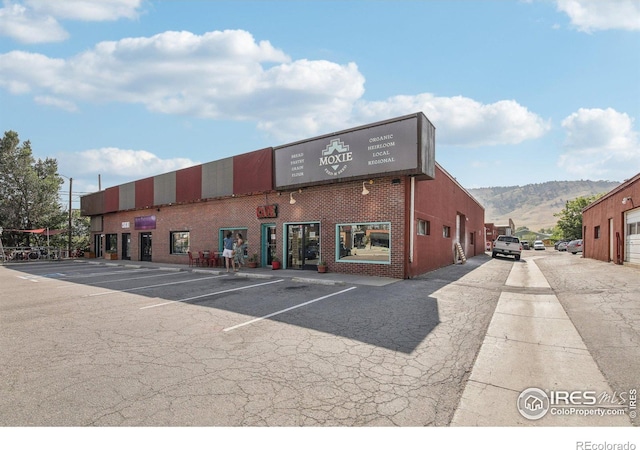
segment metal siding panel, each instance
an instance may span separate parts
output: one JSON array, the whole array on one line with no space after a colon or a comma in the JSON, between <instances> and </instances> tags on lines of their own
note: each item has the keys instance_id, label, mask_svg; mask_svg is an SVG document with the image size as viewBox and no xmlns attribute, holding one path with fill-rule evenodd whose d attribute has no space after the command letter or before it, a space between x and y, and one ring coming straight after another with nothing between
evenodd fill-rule
<instances>
[{"instance_id":1,"label":"metal siding panel","mask_svg":"<svg viewBox=\"0 0 640 450\"><path fill-rule=\"evenodd\" d=\"M101 191L81 197L81 214L84 216L92 216L102 214L104 213L104 191Z\"/></svg>"},{"instance_id":2,"label":"metal siding panel","mask_svg":"<svg viewBox=\"0 0 640 450\"><path fill-rule=\"evenodd\" d=\"M233 157L233 194L243 194L268 191L273 189L273 147L264 149L240 155Z\"/></svg>"},{"instance_id":3,"label":"metal siding panel","mask_svg":"<svg viewBox=\"0 0 640 450\"><path fill-rule=\"evenodd\" d=\"M176 202L188 202L197 200L202 198L202 165L196 166L180 170L176 172Z\"/></svg>"},{"instance_id":4,"label":"metal siding panel","mask_svg":"<svg viewBox=\"0 0 640 450\"><path fill-rule=\"evenodd\" d=\"M99 216L95 216L91 217L90 222L90 231L93 232L102 232L103 230L103 217L104 216L100 215Z\"/></svg>"},{"instance_id":5,"label":"metal siding panel","mask_svg":"<svg viewBox=\"0 0 640 450\"><path fill-rule=\"evenodd\" d=\"M110 187L105 190L104 199L105 212L115 212L119 210L119 185L114 187Z\"/></svg>"},{"instance_id":6,"label":"metal siding panel","mask_svg":"<svg viewBox=\"0 0 640 450\"><path fill-rule=\"evenodd\" d=\"M435 176L435 128L431 122L422 114L420 114L420 126L421 130L420 143L421 147L419 153L421 161L420 162L422 170L424 175L418 177L421 179L433 179Z\"/></svg>"},{"instance_id":7,"label":"metal siding panel","mask_svg":"<svg viewBox=\"0 0 640 450\"><path fill-rule=\"evenodd\" d=\"M211 198L229 196L233 194L233 158L228 158L208 163L202 165L202 198Z\"/></svg>"},{"instance_id":8,"label":"metal siding panel","mask_svg":"<svg viewBox=\"0 0 640 450\"><path fill-rule=\"evenodd\" d=\"M120 210L126 210L135 208L135 183L131 182L126 184L120 185L119 194L119 202Z\"/></svg>"},{"instance_id":9,"label":"metal siding panel","mask_svg":"<svg viewBox=\"0 0 640 450\"><path fill-rule=\"evenodd\" d=\"M154 177L154 205L168 204L176 202L176 172L171 172L166 174L160 175Z\"/></svg>"},{"instance_id":10,"label":"metal siding panel","mask_svg":"<svg viewBox=\"0 0 640 450\"><path fill-rule=\"evenodd\" d=\"M151 176L151 178L142 179L142 180L135 181L135 208L143 208L153 206L154 194L154 180Z\"/></svg>"}]
</instances>

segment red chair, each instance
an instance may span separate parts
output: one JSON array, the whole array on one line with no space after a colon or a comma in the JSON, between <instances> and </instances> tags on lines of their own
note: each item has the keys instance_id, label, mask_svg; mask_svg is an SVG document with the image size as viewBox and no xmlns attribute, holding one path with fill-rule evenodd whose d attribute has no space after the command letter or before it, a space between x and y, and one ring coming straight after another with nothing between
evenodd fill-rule
<instances>
[{"instance_id":1,"label":"red chair","mask_svg":"<svg viewBox=\"0 0 640 450\"><path fill-rule=\"evenodd\" d=\"M193 266L195 264L197 267L200 263L200 259L196 257L197 258L194 258L191 251L188 251L189 262L189 266Z\"/></svg>"},{"instance_id":2,"label":"red chair","mask_svg":"<svg viewBox=\"0 0 640 450\"><path fill-rule=\"evenodd\" d=\"M202 266L206 266L204 265L208 262L207 259L206 259L203 251L199 251L199 265Z\"/></svg>"},{"instance_id":3,"label":"red chair","mask_svg":"<svg viewBox=\"0 0 640 450\"><path fill-rule=\"evenodd\" d=\"M214 252L209 251L209 255L208 264L210 267L217 267L219 262L216 253Z\"/></svg>"}]
</instances>

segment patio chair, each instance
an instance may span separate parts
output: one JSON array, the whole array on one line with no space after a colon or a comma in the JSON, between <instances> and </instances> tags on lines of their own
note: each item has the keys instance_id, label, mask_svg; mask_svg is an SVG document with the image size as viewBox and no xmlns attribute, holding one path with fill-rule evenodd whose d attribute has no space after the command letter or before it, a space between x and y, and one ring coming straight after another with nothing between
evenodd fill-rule
<instances>
[{"instance_id":1,"label":"patio chair","mask_svg":"<svg viewBox=\"0 0 640 450\"><path fill-rule=\"evenodd\" d=\"M200 263L200 259L201 258L197 257L194 258L191 251L188 251L189 262L189 266L193 266L194 265L198 266Z\"/></svg>"}]
</instances>

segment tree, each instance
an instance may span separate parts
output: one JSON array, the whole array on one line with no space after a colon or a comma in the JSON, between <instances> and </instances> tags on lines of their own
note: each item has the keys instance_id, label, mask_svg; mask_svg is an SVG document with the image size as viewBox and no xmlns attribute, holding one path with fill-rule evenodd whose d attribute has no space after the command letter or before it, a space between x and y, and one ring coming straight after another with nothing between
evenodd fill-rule
<instances>
[{"instance_id":1,"label":"tree","mask_svg":"<svg viewBox=\"0 0 640 450\"><path fill-rule=\"evenodd\" d=\"M18 135L15 131L6 131L0 141L0 223L5 230L14 229L55 228L66 228L65 221L66 216L58 200L58 192L64 180L57 173L58 167L56 159L35 160L32 154L30 141L25 141L21 144ZM31 245L32 234L26 233L8 232L2 233L7 246Z\"/></svg>"},{"instance_id":2,"label":"tree","mask_svg":"<svg viewBox=\"0 0 640 450\"><path fill-rule=\"evenodd\" d=\"M582 238L582 210L587 206L602 196L603 194L585 197L579 197L573 200L567 201L564 209L558 213L554 214L555 217L559 217L557 224L559 231L560 239L578 239Z\"/></svg>"}]
</instances>

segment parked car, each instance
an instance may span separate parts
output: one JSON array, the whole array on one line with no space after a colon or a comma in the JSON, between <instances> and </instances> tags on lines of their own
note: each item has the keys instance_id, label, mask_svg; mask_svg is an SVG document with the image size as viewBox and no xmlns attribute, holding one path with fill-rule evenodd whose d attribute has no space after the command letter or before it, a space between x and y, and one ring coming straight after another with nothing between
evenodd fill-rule
<instances>
[{"instance_id":1,"label":"parked car","mask_svg":"<svg viewBox=\"0 0 640 450\"><path fill-rule=\"evenodd\" d=\"M564 243L567 244L572 240L570 239L563 239L558 241L554 244L554 248L557 250L559 250L559 248L560 244Z\"/></svg>"},{"instance_id":2,"label":"parked car","mask_svg":"<svg viewBox=\"0 0 640 450\"><path fill-rule=\"evenodd\" d=\"M573 254L582 253L583 249L582 248L583 244L583 240L582 239L578 239L570 242L567 246L567 251Z\"/></svg>"},{"instance_id":3,"label":"parked car","mask_svg":"<svg viewBox=\"0 0 640 450\"><path fill-rule=\"evenodd\" d=\"M524 251L525 250L529 250L530 248L529 242L526 240L522 240L520 241L521 243Z\"/></svg>"},{"instance_id":4,"label":"parked car","mask_svg":"<svg viewBox=\"0 0 640 450\"><path fill-rule=\"evenodd\" d=\"M542 240L535 240L533 246L534 250L546 250L546 248Z\"/></svg>"},{"instance_id":5,"label":"parked car","mask_svg":"<svg viewBox=\"0 0 640 450\"><path fill-rule=\"evenodd\" d=\"M494 247L492 251L492 258L495 258L497 254L501 254L507 256L514 255L515 260L519 261L521 257L522 246L518 238L514 236L500 235L494 242Z\"/></svg>"},{"instance_id":6,"label":"parked car","mask_svg":"<svg viewBox=\"0 0 640 450\"><path fill-rule=\"evenodd\" d=\"M563 241L558 243L557 242L556 249L559 251L567 251L568 242L565 242Z\"/></svg>"}]
</instances>

